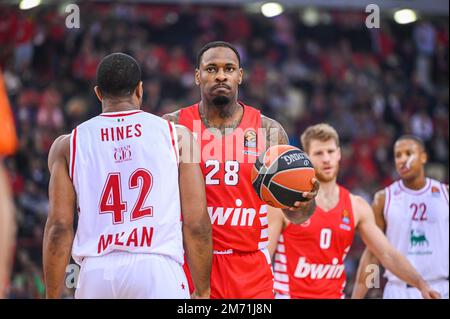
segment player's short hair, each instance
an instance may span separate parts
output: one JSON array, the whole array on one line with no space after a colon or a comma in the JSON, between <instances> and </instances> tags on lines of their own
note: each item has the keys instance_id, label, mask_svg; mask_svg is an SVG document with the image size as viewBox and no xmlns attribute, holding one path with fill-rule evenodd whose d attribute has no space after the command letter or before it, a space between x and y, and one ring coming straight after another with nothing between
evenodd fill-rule
<instances>
[{"instance_id":1,"label":"player's short hair","mask_svg":"<svg viewBox=\"0 0 450 319\"><path fill-rule=\"evenodd\" d=\"M337 146L340 147L339 137L337 132L331 125L324 123L320 123L309 127L305 130L301 136L301 141L303 150L308 153L309 151L310 144L312 140L318 140L324 142L330 140L334 140Z\"/></svg>"},{"instance_id":2,"label":"player's short hair","mask_svg":"<svg viewBox=\"0 0 450 319\"><path fill-rule=\"evenodd\" d=\"M98 65L96 75L96 82L99 90L103 96L110 97L127 97L132 94L141 80L141 70L138 64L134 58L124 53L113 53L104 57Z\"/></svg>"},{"instance_id":3,"label":"player's short hair","mask_svg":"<svg viewBox=\"0 0 450 319\"><path fill-rule=\"evenodd\" d=\"M394 145L394 147L396 143L403 140L410 140L418 144L421 149L421 150L426 152L426 149L424 141L419 137L414 135L408 134L404 134L406 135L402 135L395 141Z\"/></svg>"},{"instance_id":4,"label":"player's short hair","mask_svg":"<svg viewBox=\"0 0 450 319\"><path fill-rule=\"evenodd\" d=\"M221 47L223 47L231 49L236 55L238 59L238 67L240 67L241 60L240 55L237 49L231 44L227 42L223 41L213 41L215 42L210 42L203 46L197 54L196 67L199 68L202 56L208 50L212 48Z\"/></svg>"}]
</instances>

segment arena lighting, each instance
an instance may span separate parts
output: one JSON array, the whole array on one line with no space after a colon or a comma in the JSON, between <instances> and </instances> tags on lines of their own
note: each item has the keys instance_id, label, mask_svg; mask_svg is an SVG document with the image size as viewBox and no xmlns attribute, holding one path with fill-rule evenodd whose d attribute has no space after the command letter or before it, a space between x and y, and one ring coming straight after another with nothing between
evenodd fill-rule
<instances>
[{"instance_id":1,"label":"arena lighting","mask_svg":"<svg viewBox=\"0 0 450 319\"><path fill-rule=\"evenodd\" d=\"M416 12L410 9L401 9L403 10L399 10L394 13L394 20L399 24L406 24L414 22L417 20Z\"/></svg>"},{"instance_id":2,"label":"arena lighting","mask_svg":"<svg viewBox=\"0 0 450 319\"><path fill-rule=\"evenodd\" d=\"M261 12L264 16L269 18L277 16L283 13L283 8L281 5L281 4L274 2L268 2L270 3L266 3L261 6Z\"/></svg>"},{"instance_id":3,"label":"arena lighting","mask_svg":"<svg viewBox=\"0 0 450 319\"><path fill-rule=\"evenodd\" d=\"M41 0L22 0L19 5L19 8L22 10L27 10L35 7L41 4Z\"/></svg>"},{"instance_id":4,"label":"arena lighting","mask_svg":"<svg viewBox=\"0 0 450 319\"><path fill-rule=\"evenodd\" d=\"M320 15L318 10L315 8L307 7L303 12L301 16L301 18L304 24L309 27L313 27L319 24L320 19Z\"/></svg>"}]
</instances>

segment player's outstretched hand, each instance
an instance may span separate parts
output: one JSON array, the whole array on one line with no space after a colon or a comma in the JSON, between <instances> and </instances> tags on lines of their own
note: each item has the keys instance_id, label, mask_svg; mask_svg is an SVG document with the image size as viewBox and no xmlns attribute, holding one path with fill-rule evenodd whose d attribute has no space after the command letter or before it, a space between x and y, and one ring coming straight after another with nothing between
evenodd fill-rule
<instances>
[{"instance_id":1,"label":"player's outstretched hand","mask_svg":"<svg viewBox=\"0 0 450 319\"><path fill-rule=\"evenodd\" d=\"M441 299L441 297L440 293L432 289L428 286L427 286L421 289L421 291L422 297L425 299Z\"/></svg>"},{"instance_id":2,"label":"player's outstretched hand","mask_svg":"<svg viewBox=\"0 0 450 319\"><path fill-rule=\"evenodd\" d=\"M289 211L296 211L300 209L304 209L304 208L309 206L312 199L314 199L317 195L320 185L319 181L315 178L313 178L312 180L313 186L314 184L313 189L309 192L305 192L301 195L305 198L309 200L305 201L298 201L294 203L294 206L289 208Z\"/></svg>"}]
</instances>

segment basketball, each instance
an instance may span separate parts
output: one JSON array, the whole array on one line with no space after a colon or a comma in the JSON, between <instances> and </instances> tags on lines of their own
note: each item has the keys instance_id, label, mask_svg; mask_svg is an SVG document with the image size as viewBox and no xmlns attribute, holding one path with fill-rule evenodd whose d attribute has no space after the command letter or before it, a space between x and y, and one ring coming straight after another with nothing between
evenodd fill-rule
<instances>
[{"instance_id":1,"label":"basketball","mask_svg":"<svg viewBox=\"0 0 450 319\"><path fill-rule=\"evenodd\" d=\"M259 197L270 206L281 208L285 208L292 207L296 201L306 201L307 199L303 198L302 193L311 191L313 187L312 179L315 175L315 171L309 158L303 151L296 147L288 145L276 145L271 147L257 159L252 169L251 176L251 180L254 188Z\"/></svg>"}]
</instances>

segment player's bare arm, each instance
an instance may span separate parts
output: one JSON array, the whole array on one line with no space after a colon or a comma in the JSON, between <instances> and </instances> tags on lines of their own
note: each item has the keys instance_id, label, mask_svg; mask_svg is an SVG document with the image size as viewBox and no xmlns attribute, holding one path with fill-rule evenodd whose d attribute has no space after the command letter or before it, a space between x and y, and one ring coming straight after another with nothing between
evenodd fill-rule
<instances>
[{"instance_id":1,"label":"player's bare arm","mask_svg":"<svg viewBox=\"0 0 450 319\"><path fill-rule=\"evenodd\" d=\"M6 298L6 289L10 275L12 263L13 248L15 243L16 227L14 212L14 205L8 179L6 170L3 165L0 157L0 236L0 299Z\"/></svg>"},{"instance_id":2,"label":"player's bare arm","mask_svg":"<svg viewBox=\"0 0 450 319\"><path fill-rule=\"evenodd\" d=\"M206 203L206 196L203 176L199 164L199 158L200 154L197 143L195 143L192 133L184 126L177 125L177 133L179 141L180 157L179 177L180 183L180 193L181 205L183 216L183 239L187 262L191 273L195 288L192 298L209 298L210 292L210 276L212 261L212 234L210 217L207 212Z\"/></svg>"},{"instance_id":3,"label":"player's bare arm","mask_svg":"<svg viewBox=\"0 0 450 319\"><path fill-rule=\"evenodd\" d=\"M49 152L48 165L50 171L49 194L49 211L45 227L43 243L43 267L46 292L46 298L60 298L65 276L66 267L69 262L72 244L74 236L73 223L75 203L75 192L68 172L70 135L64 135L55 140Z\"/></svg>"},{"instance_id":4,"label":"player's bare arm","mask_svg":"<svg viewBox=\"0 0 450 319\"><path fill-rule=\"evenodd\" d=\"M171 113L165 114L162 117L162 118L175 123L176 124L178 124L179 118L180 110L178 110Z\"/></svg>"},{"instance_id":5,"label":"player's bare arm","mask_svg":"<svg viewBox=\"0 0 450 319\"><path fill-rule=\"evenodd\" d=\"M316 207L315 198L319 189L320 184L318 180L313 179L314 186L311 192L306 192L302 194L304 198L310 199L302 202L300 201L295 202L293 207L282 210L286 218L291 222L295 224L300 224L306 221L313 213ZM262 115L261 117L262 121L262 126L265 130L266 134L266 148L275 145L282 145L289 144L288 136L281 124L274 120Z\"/></svg>"},{"instance_id":6,"label":"player's bare arm","mask_svg":"<svg viewBox=\"0 0 450 319\"><path fill-rule=\"evenodd\" d=\"M363 253L360 259L359 265L352 294L352 298L356 299L360 299L364 298L368 291L367 278L372 272L368 270L370 265L379 265L380 262L370 250L366 248ZM380 190L375 194L374 199L372 203L372 208L377 226L381 229L384 234L385 231L385 222L383 213L384 211L385 199L386 195L384 190Z\"/></svg>"},{"instance_id":7,"label":"player's bare arm","mask_svg":"<svg viewBox=\"0 0 450 319\"><path fill-rule=\"evenodd\" d=\"M368 248L383 265L386 268L402 280L420 290L424 299L433 299L440 298L439 293L431 289L427 283L422 277L414 268L410 263L407 258L403 255L391 245L382 231L376 224L374 215L370 206L364 199L359 196L351 195L353 210L356 214L356 228L358 229L362 239Z\"/></svg>"}]
</instances>

